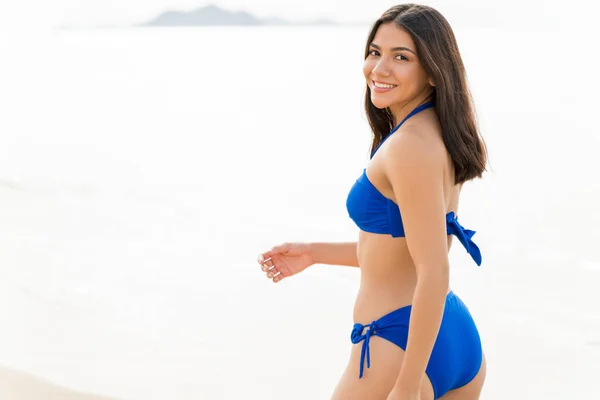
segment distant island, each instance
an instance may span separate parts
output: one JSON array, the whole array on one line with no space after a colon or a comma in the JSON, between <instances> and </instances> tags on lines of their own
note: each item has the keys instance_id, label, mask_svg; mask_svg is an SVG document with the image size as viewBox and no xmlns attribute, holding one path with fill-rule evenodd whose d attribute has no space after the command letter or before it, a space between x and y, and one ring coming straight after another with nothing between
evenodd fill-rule
<instances>
[{"instance_id":1,"label":"distant island","mask_svg":"<svg viewBox=\"0 0 600 400\"><path fill-rule=\"evenodd\" d=\"M141 27L179 27L202 26L257 26L290 25L312 25L331 26L339 24L329 20L319 20L304 22L292 22L279 18L260 19L246 12L242 11L233 12L225 10L213 5L209 5L192 11L167 11L150 21L137 25Z\"/></svg>"}]
</instances>

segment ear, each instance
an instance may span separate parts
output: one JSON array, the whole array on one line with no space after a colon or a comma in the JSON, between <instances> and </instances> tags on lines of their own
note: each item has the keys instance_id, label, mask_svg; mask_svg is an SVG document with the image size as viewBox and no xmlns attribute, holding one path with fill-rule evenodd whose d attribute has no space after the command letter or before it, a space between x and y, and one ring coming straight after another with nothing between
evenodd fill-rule
<instances>
[{"instance_id":1,"label":"ear","mask_svg":"<svg viewBox=\"0 0 600 400\"><path fill-rule=\"evenodd\" d=\"M435 81L434 83L433 78L429 78L429 85L433 87L435 87Z\"/></svg>"}]
</instances>

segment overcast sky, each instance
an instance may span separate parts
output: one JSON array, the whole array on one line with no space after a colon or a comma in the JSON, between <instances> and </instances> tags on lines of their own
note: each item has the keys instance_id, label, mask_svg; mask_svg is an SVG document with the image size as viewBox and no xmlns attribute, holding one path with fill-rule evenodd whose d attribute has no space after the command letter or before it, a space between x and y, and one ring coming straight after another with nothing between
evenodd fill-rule
<instances>
[{"instance_id":1,"label":"overcast sky","mask_svg":"<svg viewBox=\"0 0 600 400\"><path fill-rule=\"evenodd\" d=\"M371 0L207 0L0 0L0 28L48 28L63 24L81 26L114 25L125 25L145 21L168 9L181 10L190 10L210 4L214 4L229 10L242 10L250 12L260 17L277 16L292 20L303 20L317 18L333 19L341 22L350 21L373 21L387 8L402 1ZM439 0L419 2L436 7L450 19L468 20L473 17L483 19L499 17L505 20L512 15L524 21L523 15L535 15L539 12L547 18L558 17L560 11L556 5L558 0L509 0L499 1L477 0Z\"/></svg>"}]
</instances>

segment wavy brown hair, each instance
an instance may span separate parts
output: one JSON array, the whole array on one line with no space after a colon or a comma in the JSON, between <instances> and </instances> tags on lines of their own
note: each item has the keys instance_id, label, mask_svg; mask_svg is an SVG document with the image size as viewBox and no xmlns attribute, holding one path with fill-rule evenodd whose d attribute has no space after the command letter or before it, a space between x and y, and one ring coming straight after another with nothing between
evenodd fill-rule
<instances>
[{"instance_id":1,"label":"wavy brown hair","mask_svg":"<svg viewBox=\"0 0 600 400\"><path fill-rule=\"evenodd\" d=\"M390 8L375 22L368 37L364 58L368 58L370 46L381 24L393 23L411 35L416 47L420 62L435 84L432 95L436 113L441 124L443 140L453 162L455 171L455 185L481 176L486 169L487 153L485 144L478 131L471 95L467 83L465 69L452 28L443 15L436 10L428 6L413 4L402 4ZM371 154L394 127L394 118L389 108L379 109L372 104L369 86L367 86L365 100L366 113L374 136L371 148Z\"/></svg>"}]
</instances>

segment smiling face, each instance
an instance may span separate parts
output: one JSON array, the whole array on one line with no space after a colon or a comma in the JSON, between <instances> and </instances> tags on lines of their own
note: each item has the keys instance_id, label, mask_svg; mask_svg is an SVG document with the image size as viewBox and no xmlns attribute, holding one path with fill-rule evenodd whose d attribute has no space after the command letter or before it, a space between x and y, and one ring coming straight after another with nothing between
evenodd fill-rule
<instances>
[{"instance_id":1,"label":"smiling face","mask_svg":"<svg viewBox=\"0 0 600 400\"><path fill-rule=\"evenodd\" d=\"M364 75L371 94L371 101L375 107L380 109L389 108L395 114L394 110L400 110L406 105L421 98L425 99L432 90L433 83L420 62L416 51L416 47L410 34L393 23L387 23L380 25L372 42L369 47L369 53L364 62L363 69Z\"/></svg>"}]
</instances>

